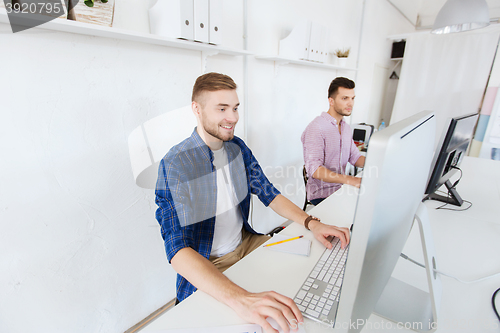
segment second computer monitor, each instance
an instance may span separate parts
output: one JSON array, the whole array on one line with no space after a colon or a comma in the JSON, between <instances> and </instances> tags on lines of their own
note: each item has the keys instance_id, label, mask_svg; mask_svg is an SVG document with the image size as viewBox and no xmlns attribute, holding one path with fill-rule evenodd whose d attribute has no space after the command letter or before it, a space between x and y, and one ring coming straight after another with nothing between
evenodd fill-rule
<instances>
[{"instance_id":1,"label":"second computer monitor","mask_svg":"<svg viewBox=\"0 0 500 333\"><path fill-rule=\"evenodd\" d=\"M455 188L456 184L451 184L450 179L457 171L462 160L466 153L473 136L478 117L477 113L462 116L459 116L449 119L446 127L437 146L431 166L431 170L425 194L427 194L426 199L431 199L440 201L459 206L464 202ZM447 187L448 191L446 196L435 193L443 184Z\"/></svg>"}]
</instances>

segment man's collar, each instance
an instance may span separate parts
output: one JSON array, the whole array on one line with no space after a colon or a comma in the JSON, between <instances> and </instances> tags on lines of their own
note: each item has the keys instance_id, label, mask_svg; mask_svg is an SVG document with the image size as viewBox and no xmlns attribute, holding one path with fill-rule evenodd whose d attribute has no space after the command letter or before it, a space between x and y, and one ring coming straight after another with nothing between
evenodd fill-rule
<instances>
[{"instance_id":1,"label":"man's collar","mask_svg":"<svg viewBox=\"0 0 500 333\"><path fill-rule=\"evenodd\" d=\"M338 124L336 119L327 112L324 112L320 115L324 118L332 123L332 124L336 125ZM341 125L343 121L344 123L344 118L342 117L340 123Z\"/></svg>"},{"instance_id":2,"label":"man's collar","mask_svg":"<svg viewBox=\"0 0 500 333\"><path fill-rule=\"evenodd\" d=\"M211 150L202 139L198 133L197 131L197 127L195 127L191 136L191 140L193 144L194 148L200 148L200 149L205 157L208 161L212 161L213 157L213 152L212 154Z\"/></svg>"}]
</instances>

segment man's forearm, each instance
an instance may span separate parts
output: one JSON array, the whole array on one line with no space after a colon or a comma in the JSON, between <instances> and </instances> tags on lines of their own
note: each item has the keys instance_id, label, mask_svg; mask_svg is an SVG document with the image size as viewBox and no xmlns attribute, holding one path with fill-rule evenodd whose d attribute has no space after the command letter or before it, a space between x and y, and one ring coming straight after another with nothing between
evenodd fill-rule
<instances>
[{"instance_id":1,"label":"man's forearm","mask_svg":"<svg viewBox=\"0 0 500 333\"><path fill-rule=\"evenodd\" d=\"M216 268L213 264L190 247L181 249L172 259L171 263L174 270L185 278L197 288L210 295L216 299L228 305L237 297L245 295L247 291L232 282Z\"/></svg>"},{"instance_id":2,"label":"man's forearm","mask_svg":"<svg viewBox=\"0 0 500 333\"><path fill-rule=\"evenodd\" d=\"M276 213L285 218L293 221L303 225L305 220L309 215L284 196L280 194L270 203L269 207L273 209Z\"/></svg>"},{"instance_id":3,"label":"man's forearm","mask_svg":"<svg viewBox=\"0 0 500 333\"><path fill-rule=\"evenodd\" d=\"M354 166L358 167L363 168L365 163L365 156L360 156L354 165Z\"/></svg>"},{"instance_id":4,"label":"man's forearm","mask_svg":"<svg viewBox=\"0 0 500 333\"><path fill-rule=\"evenodd\" d=\"M337 183L351 185L355 186L356 183L360 181L355 177L336 173L330 170L323 166L321 166L313 173L312 177L319 180L330 183Z\"/></svg>"}]
</instances>

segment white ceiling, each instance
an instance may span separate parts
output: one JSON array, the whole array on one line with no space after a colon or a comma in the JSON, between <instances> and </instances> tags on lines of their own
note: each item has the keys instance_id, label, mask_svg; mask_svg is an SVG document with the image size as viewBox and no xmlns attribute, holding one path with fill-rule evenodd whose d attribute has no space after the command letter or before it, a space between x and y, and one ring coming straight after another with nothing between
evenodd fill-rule
<instances>
[{"instance_id":1,"label":"white ceiling","mask_svg":"<svg viewBox=\"0 0 500 333\"><path fill-rule=\"evenodd\" d=\"M387 0L392 4L414 25L418 28L429 28L432 26L437 14L444 4L445 4L446 0ZM500 0L486 0L490 11L490 18L496 20L500 17Z\"/></svg>"}]
</instances>

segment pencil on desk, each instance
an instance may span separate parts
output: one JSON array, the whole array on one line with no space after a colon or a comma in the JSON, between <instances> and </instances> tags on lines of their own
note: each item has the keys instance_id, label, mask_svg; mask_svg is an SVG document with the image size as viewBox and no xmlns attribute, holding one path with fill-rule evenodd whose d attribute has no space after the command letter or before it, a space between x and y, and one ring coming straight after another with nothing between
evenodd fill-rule
<instances>
[{"instance_id":1,"label":"pencil on desk","mask_svg":"<svg viewBox=\"0 0 500 333\"><path fill-rule=\"evenodd\" d=\"M263 247L267 247L279 244L290 241L302 238L304 236L302 235L300 236L295 237L288 239L287 239L280 241L268 244L263 246Z\"/></svg>"}]
</instances>

